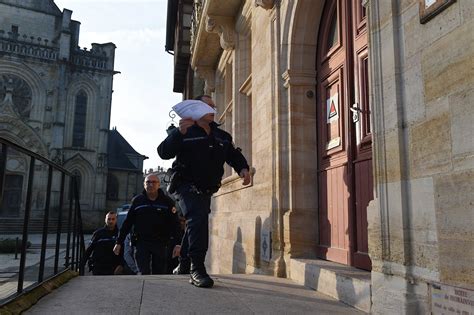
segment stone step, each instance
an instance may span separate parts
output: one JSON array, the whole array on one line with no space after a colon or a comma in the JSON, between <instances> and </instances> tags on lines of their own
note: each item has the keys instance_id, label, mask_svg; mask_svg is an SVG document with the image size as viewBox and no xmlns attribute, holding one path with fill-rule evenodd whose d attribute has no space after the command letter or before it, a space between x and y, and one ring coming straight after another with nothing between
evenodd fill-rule
<instances>
[{"instance_id":1,"label":"stone step","mask_svg":"<svg viewBox=\"0 0 474 315\"><path fill-rule=\"evenodd\" d=\"M365 312L370 312L371 306L371 272L344 265L317 259L291 259L290 262L289 274L290 278L300 284L332 297L342 302Z\"/></svg>"},{"instance_id":2,"label":"stone step","mask_svg":"<svg viewBox=\"0 0 474 315\"><path fill-rule=\"evenodd\" d=\"M17 218L0 218L0 234L21 234L23 230L23 219ZM33 219L29 222L28 229L29 233L42 233L43 227L43 219ZM51 219L49 222L48 232L51 233L56 232L57 228L57 220ZM67 221L63 221L61 230L64 232L67 231Z\"/></svg>"}]
</instances>

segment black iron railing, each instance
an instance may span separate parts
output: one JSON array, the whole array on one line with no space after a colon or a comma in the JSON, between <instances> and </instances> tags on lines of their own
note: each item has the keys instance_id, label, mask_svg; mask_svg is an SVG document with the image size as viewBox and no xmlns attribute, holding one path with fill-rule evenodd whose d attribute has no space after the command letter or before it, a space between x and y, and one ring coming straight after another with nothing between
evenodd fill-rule
<instances>
[{"instance_id":1,"label":"black iron railing","mask_svg":"<svg viewBox=\"0 0 474 315\"><path fill-rule=\"evenodd\" d=\"M28 172L27 183L22 183L20 195L24 197L21 202L17 202L21 209L16 216L17 228L21 234L20 261L16 263L12 254L10 261L8 255L0 253L0 260L4 266L0 272L4 275L0 279L0 305L6 304L13 299L33 289L49 279L67 270L77 271L81 276L84 272L81 262L85 249L78 189L74 175L59 165L48 159L8 140L0 137L1 152L0 157L0 224L5 221L4 216L11 200L7 200L5 192L11 190L6 181L7 176L18 176L18 169L13 169L7 162L20 159L25 162L24 175ZM32 219L32 207L36 216L35 221L42 217L42 226L41 233L34 234L29 226ZM40 243L39 254L28 248L33 237ZM53 194L56 199L54 211L55 219L51 218L51 206ZM69 195L65 197L66 185L69 189ZM53 176L56 180L54 184L55 188L53 192ZM69 202L65 204L65 198L69 198ZM6 236L0 234L0 238ZM48 234L50 238L48 243Z\"/></svg>"}]
</instances>

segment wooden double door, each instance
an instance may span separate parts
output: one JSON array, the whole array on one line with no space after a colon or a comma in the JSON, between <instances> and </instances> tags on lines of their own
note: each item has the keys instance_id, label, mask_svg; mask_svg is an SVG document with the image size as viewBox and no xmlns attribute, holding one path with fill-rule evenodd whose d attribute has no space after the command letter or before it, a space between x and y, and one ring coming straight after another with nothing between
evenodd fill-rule
<instances>
[{"instance_id":1,"label":"wooden double door","mask_svg":"<svg viewBox=\"0 0 474 315\"><path fill-rule=\"evenodd\" d=\"M317 251L320 258L368 270L372 269L368 252L367 227L367 205L373 197L372 154L372 143L368 84L367 16L361 0L327 0L322 17L318 37L318 49L316 58L317 78L318 169L319 221L319 242Z\"/></svg>"}]
</instances>

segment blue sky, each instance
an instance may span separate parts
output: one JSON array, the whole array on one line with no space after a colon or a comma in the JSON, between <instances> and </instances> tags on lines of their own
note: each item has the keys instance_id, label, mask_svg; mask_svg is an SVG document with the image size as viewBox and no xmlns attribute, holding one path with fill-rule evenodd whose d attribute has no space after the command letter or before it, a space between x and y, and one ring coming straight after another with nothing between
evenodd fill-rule
<instances>
[{"instance_id":1,"label":"blue sky","mask_svg":"<svg viewBox=\"0 0 474 315\"><path fill-rule=\"evenodd\" d=\"M145 168L154 168L158 166L170 167L172 161L161 161L156 152L156 147L166 136L166 129L171 121L168 114L172 106L181 100L181 94L172 92L173 78L173 56L164 51L166 32L166 22L167 0L54 0L60 9L66 8L73 11L72 19L81 22L80 46L90 48L92 42L101 43L112 42L117 46L115 64L115 69L121 73L114 76L114 92L112 98L111 128L115 127L138 152L149 157L144 163Z\"/></svg>"}]
</instances>

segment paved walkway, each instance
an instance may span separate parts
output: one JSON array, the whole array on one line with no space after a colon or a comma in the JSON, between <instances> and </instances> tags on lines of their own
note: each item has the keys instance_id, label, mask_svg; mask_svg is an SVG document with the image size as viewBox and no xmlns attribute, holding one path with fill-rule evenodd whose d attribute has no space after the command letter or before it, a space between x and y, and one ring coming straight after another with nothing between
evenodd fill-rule
<instances>
[{"instance_id":1,"label":"paved walkway","mask_svg":"<svg viewBox=\"0 0 474 315\"><path fill-rule=\"evenodd\" d=\"M365 314L359 311L317 292L296 284L290 280L258 275L224 275L214 276L215 286L211 289L196 288L188 283L188 276L164 275L160 276L84 276L75 278L43 298L24 314L145 314L302 314Z\"/></svg>"},{"instance_id":2,"label":"paved walkway","mask_svg":"<svg viewBox=\"0 0 474 315\"><path fill-rule=\"evenodd\" d=\"M28 241L30 241L32 245L27 250L25 265L27 267L37 264L40 260L42 236L41 234L30 234L28 237ZM16 260L13 254L0 254L0 272L11 272L18 271L19 267L20 259L20 251ZM46 258L54 257L55 250L56 238L56 234L49 234L47 240ZM60 240L60 245L61 253L65 249L67 241L67 234L62 232ZM0 239L14 239L17 237L22 238L22 235L11 234L9 235L4 235L0 235ZM89 234L84 236L86 248L91 235Z\"/></svg>"}]
</instances>

